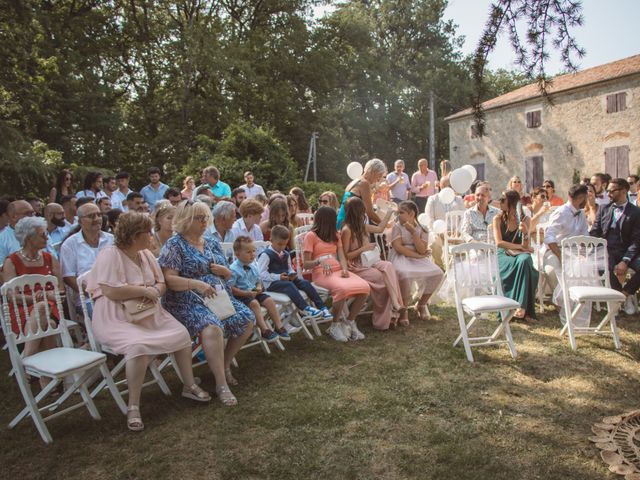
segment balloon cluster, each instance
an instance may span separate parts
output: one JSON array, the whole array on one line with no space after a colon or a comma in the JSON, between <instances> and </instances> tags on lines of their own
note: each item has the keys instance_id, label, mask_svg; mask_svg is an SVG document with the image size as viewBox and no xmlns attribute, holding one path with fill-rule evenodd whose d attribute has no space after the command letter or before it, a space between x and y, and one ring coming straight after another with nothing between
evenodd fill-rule
<instances>
[{"instance_id":1,"label":"balloon cluster","mask_svg":"<svg viewBox=\"0 0 640 480\"><path fill-rule=\"evenodd\" d=\"M438 193L440 201L444 204L449 204L454 201L456 192L462 194L468 190L477 177L477 171L473 165L467 165L454 170L450 175L449 179L451 187L444 188ZM446 225L438 227L444 231L446 229ZM434 223L434 231L435 229L435 222Z\"/></svg>"}]
</instances>

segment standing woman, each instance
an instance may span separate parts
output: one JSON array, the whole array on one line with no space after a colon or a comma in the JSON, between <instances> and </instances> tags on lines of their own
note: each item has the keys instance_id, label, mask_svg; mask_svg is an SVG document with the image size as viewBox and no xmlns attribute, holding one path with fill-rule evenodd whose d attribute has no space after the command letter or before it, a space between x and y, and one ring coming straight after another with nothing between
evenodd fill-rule
<instances>
[{"instance_id":1,"label":"standing woman","mask_svg":"<svg viewBox=\"0 0 640 480\"><path fill-rule=\"evenodd\" d=\"M345 190L337 217L337 228L340 229L343 224L345 216L345 204L348 199L354 196L363 200L368 219L375 224L379 224L381 220L373 208L372 197L372 185L376 184L384 178L387 172L386 164L379 159L375 158L368 161L365 165L362 175L348 184Z\"/></svg>"},{"instance_id":2,"label":"standing woman","mask_svg":"<svg viewBox=\"0 0 640 480\"><path fill-rule=\"evenodd\" d=\"M378 226L369 225L366 221L366 211L363 201L356 197L351 197L346 204L346 213L344 225L341 232L344 251L350 271L365 280L370 285L373 304L372 322L375 329L382 330L387 330L391 325L395 326L401 312L406 310L403 300L396 271L392 263L388 261L380 260L371 266L362 266L361 255L365 252L374 250L377 244L369 242L369 233L382 233L393 212L389 210L382 223Z\"/></svg>"},{"instance_id":3,"label":"standing woman","mask_svg":"<svg viewBox=\"0 0 640 480\"><path fill-rule=\"evenodd\" d=\"M584 209L588 225L591 227L595 221L597 215L598 207L596 200L596 193L594 185L590 183L586 183L587 188L588 190L587 201Z\"/></svg>"},{"instance_id":4,"label":"standing woman","mask_svg":"<svg viewBox=\"0 0 640 480\"><path fill-rule=\"evenodd\" d=\"M298 213L312 213L311 207L309 205L306 199L304 192L300 187L294 187L290 190L289 195L295 196L298 206Z\"/></svg>"},{"instance_id":5,"label":"standing woman","mask_svg":"<svg viewBox=\"0 0 640 480\"><path fill-rule=\"evenodd\" d=\"M184 200L189 200L192 198L194 189L195 189L195 182L193 177L191 176L187 176L184 181L183 184L183 190L181 191L181 195Z\"/></svg>"},{"instance_id":6,"label":"standing woman","mask_svg":"<svg viewBox=\"0 0 640 480\"><path fill-rule=\"evenodd\" d=\"M49 199L49 203L53 203L62 204L61 198L67 195L72 196L74 195L72 186L73 180L73 176L70 170L64 168L59 174L56 180L55 186L50 190Z\"/></svg>"},{"instance_id":7,"label":"standing woman","mask_svg":"<svg viewBox=\"0 0 640 480\"><path fill-rule=\"evenodd\" d=\"M333 303L332 309L333 321L327 332L337 341L345 343L348 339L357 340L363 339L364 335L358 330L355 319L365 303L370 291L368 283L361 278L349 272L341 241L340 235L336 230L336 212L332 208L323 206L316 211L312 228L304 237L303 252L303 268L312 270L312 281L318 285L329 290ZM346 321L341 321L343 308L347 298L353 298Z\"/></svg>"},{"instance_id":8,"label":"standing woman","mask_svg":"<svg viewBox=\"0 0 640 480\"><path fill-rule=\"evenodd\" d=\"M413 291L417 291L418 300L415 309L420 319L425 320L431 318L427 306L427 302L440 283L443 277L443 271L429 259L430 253L428 246L428 231L417 222L418 212L416 204L410 200L399 203L398 212L398 220L391 231L390 240L392 248L389 257L395 268L399 278L404 305L408 305ZM407 311L404 311L400 319L400 324L405 326L409 324Z\"/></svg>"},{"instance_id":9,"label":"standing woman","mask_svg":"<svg viewBox=\"0 0 640 480\"><path fill-rule=\"evenodd\" d=\"M515 313L514 317L531 321L535 321L535 293L538 282L538 273L533 266L532 251L529 245L529 220L519 209L519 194L513 190L508 190L502 194L499 200L502 213L493 218L493 228L498 250L498 263L505 296L518 301L521 306Z\"/></svg>"},{"instance_id":10,"label":"standing woman","mask_svg":"<svg viewBox=\"0 0 640 480\"><path fill-rule=\"evenodd\" d=\"M514 190L519 193L520 198L520 202L522 206L529 206L532 202L532 198L524 192L523 184L519 176L513 176L509 181L507 186L507 190Z\"/></svg>"},{"instance_id":11,"label":"standing woman","mask_svg":"<svg viewBox=\"0 0 640 480\"><path fill-rule=\"evenodd\" d=\"M428 197L434 195L435 193L436 184L438 180L436 172L430 169L429 171L427 159L423 158L418 161L418 170L411 176L411 189L415 196L415 202L419 211L424 213Z\"/></svg>"}]
</instances>

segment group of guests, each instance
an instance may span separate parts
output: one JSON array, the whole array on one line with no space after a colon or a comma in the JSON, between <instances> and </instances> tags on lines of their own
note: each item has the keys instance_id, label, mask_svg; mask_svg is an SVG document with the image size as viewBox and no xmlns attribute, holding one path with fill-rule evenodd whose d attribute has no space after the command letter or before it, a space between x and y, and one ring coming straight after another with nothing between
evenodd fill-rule
<instances>
[{"instance_id":1,"label":"group of guests","mask_svg":"<svg viewBox=\"0 0 640 480\"><path fill-rule=\"evenodd\" d=\"M505 294L521 304L515 316L533 322L538 274L546 274L555 284L561 267L559 245L563 238L588 232L607 239L613 286L632 297L640 285L637 273L622 287L627 268L639 272L640 210L635 205L638 178L607 179L595 174L588 184L571 187L566 204L558 197L550 179L527 196L517 176L495 201L490 184L481 180L472 185L472 193L445 205L435 193L448 185L448 174L439 179L423 159L418 162L419 169L409 182L402 160L395 163L395 171L388 174L385 162L374 158L365 164L362 175L348 184L341 202L332 191L320 194L310 227L300 230L312 209L300 188L293 188L288 195L273 191L267 196L248 171L243 186L233 190L221 181L215 166L203 169L200 188L187 176L183 191L173 190L160 182L160 170L149 169L149 184L139 192L128 192L128 174L118 174L114 179L93 175L85 183L85 189L73 196L71 173L65 170L39 218L31 201L15 200L6 205L7 225L0 234L4 281L29 273L56 275L72 295L79 291L78 278L89 271L85 288L92 300L88 307L97 340L125 356L129 395L128 427L136 432L144 428L140 411L140 393L147 366L160 354L174 354L184 385L182 395L196 401L210 401L210 395L195 382L191 367L192 343L200 343L214 377L216 397L227 407L238 404L231 388L239 383L230 370L232 360L256 329L264 342L287 341L298 328L283 319L268 292L287 294L304 319L321 319L332 322L327 332L338 343L365 339L355 320L370 297L372 304L372 327L381 331L409 325L409 309L413 307L419 319L429 319L428 301L442 282L445 268L436 252L441 237L428 234L435 220L444 220L449 211L464 210L460 241L495 241ZM12 312L12 327L16 333L36 328L48 311L52 321L61 318L52 291L38 291L26 310ZM543 223L546 227L544 238L544 272L537 272L532 261L532 236ZM122 302L139 298L154 305L147 317L133 323L127 315ZM112 225L104 229L105 198L122 209ZM26 355L52 347L45 339L25 344ZM223 318L210 304L227 299L232 308ZM228 259L221 243L233 243L234 259ZM332 301L329 309L319 293L324 289ZM70 219L66 205L74 203L75 215ZM589 217L591 200L596 206L593 221ZM263 239L271 242L267 248L257 246ZM606 190L609 202L599 196ZM427 221L417 220L424 211ZM70 225L76 230L59 232ZM82 311L78 296L75 307Z\"/></svg>"}]
</instances>

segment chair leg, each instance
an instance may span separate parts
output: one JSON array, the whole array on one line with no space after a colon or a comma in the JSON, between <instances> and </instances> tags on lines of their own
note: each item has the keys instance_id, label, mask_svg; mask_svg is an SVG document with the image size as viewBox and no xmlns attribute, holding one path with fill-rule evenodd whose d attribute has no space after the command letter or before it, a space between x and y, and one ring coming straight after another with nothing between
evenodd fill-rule
<instances>
[{"instance_id":1,"label":"chair leg","mask_svg":"<svg viewBox=\"0 0 640 480\"><path fill-rule=\"evenodd\" d=\"M507 339L508 345L512 358L517 358L517 353L515 345L510 328L510 322L515 312L514 311L509 313L501 317L503 318L502 323L505 335Z\"/></svg>"},{"instance_id":2,"label":"chair leg","mask_svg":"<svg viewBox=\"0 0 640 480\"><path fill-rule=\"evenodd\" d=\"M569 334L569 339L572 350L576 351L577 349L576 334L575 336L573 321L577 316L581 312L585 305L585 303L581 302L576 305L573 312L567 312L569 315L567 319L567 325L566 323L567 330Z\"/></svg>"},{"instance_id":3,"label":"chair leg","mask_svg":"<svg viewBox=\"0 0 640 480\"><path fill-rule=\"evenodd\" d=\"M313 340L315 338L314 337L309 330L305 322L301 319L300 315L296 312L294 312L291 316L297 319L305 335L309 340Z\"/></svg>"},{"instance_id":4,"label":"chair leg","mask_svg":"<svg viewBox=\"0 0 640 480\"><path fill-rule=\"evenodd\" d=\"M318 337L322 336L322 333L315 319L313 318L310 319L310 320L312 328L316 336L318 336Z\"/></svg>"},{"instance_id":5,"label":"chair leg","mask_svg":"<svg viewBox=\"0 0 640 480\"><path fill-rule=\"evenodd\" d=\"M86 383L90 376L86 374L86 378L83 378L82 383L78 389L84 403L93 419L98 420L102 419L100 415L87 388ZM85 377L85 375L82 376Z\"/></svg>"},{"instance_id":6,"label":"chair leg","mask_svg":"<svg viewBox=\"0 0 640 480\"><path fill-rule=\"evenodd\" d=\"M119 390L112 377L107 365L105 363L100 366L100 371L103 377L105 383L118 407L125 416L127 413L127 406L122 397ZM95 391L91 393L92 397Z\"/></svg>"},{"instance_id":7,"label":"chair leg","mask_svg":"<svg viewBox=\"0 0 640 480\"><path fill-rule=\"evenodd\" d=\"M474 362L474 360L469 340L468 335L467 325L465 321L463 312L460 310L458 310L458 317L461 334L460 335L461 339L462 339L466 355L468 361L472 363ZM475 314L469 323L469 325L475 322ZM458 343L457 339L453 346L454 346Z\"/></svg>"},{"instance_id":8,"label":"chair leg","mask_svg":"<svg viewBox=\"0 0 640 480\"><path fill-rule=\"evenodd\" d=\"M171 392L162 375L158 370L153 360L149 365L149 369L151 373L158 385L161 390L165 395L170 396Z\"/></svg>"},{"instance_id":9,"label":"chair leg","mask_svg":"<svg viewBox=\"0 0 640 480\"><path fill-rule=\"evenodd\" d=\"M478 319L478 316L474 315L466 326L467 337L468 333L471 329ZM456 339L453 345L455 348L462 339L463 337L462 332Z\"/></svg>"},{"instance_id":10,"label":"chair leg","mask_svg":"<svg viewBox=\"0 0 640 480\"><path fill-rule=\"evenodd\" d=\"M621 304L611 302L607 302L607 314L605 318L597 328L599 330L606 325L605 320L609 319L608 320L611 332L616 350L620 350L621 346L618 333L616 316Z\"/></svg>"},{"instance_id":11,"label":"chair leg","mask_svg":"<svg viewBox=\"0 0 640 480\"><path fill-rule=\"evenodd\" d=\"M33 421L41 437L45 443L50 444L53 440L51 435L40 412L30 387L24 376L24 371L16 375L19 387L25 401L27 410ZM15 425L12 421L8 427L13 428Z\"/></svg>"}]
</instances>

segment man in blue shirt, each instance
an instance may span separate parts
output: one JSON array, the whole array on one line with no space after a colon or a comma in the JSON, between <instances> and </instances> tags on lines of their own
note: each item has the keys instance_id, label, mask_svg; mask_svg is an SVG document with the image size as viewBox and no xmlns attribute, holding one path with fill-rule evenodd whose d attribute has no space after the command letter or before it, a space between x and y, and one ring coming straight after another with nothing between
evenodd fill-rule
<instances>
[{"instance_id":1,"label":"man in blue shirt","mask_svg":"<svg viewBox=\"0 0 640 480\"><path fill-rule=\"evenodd\" d=\"M30 203L24 200L17 200L10 203L7 209L7 213L9 218L9 225L0 232L0 268L1 268L7 256L21 249L21 246L16 238L14 229L19 220L28 216L34 216L35 213L33 208Z\"/></svg>"},{"instance_id":2,"label":"man in blue shirt","mask_svg":"<svg viewBox=\"0 0 640 480\"><path fill-rule=\"evenodd\" d=\"M161 171L158 167L150 167L148 173L150 183L140 191L145 201L149 206L150 211L154 211L155 204L158 200L162 200L166 191L169 189L169 186L161 182L160 183Z\"/></svg>"},{"instance_id":3,"label":"man in blue shirt","mask_svg":"<svg viewBox=\"0 0 640 480\"><path fill-rule=\"evenodd\" d=\"M209 166L203 170L203 176L205 181L209 186L214 197L214 201L217 202L223 199L230 199L232 191L229 185L220 180L220 172L215 166Z\"/></svg>"},{"instance_id":4,"label":"man in blue shirt","mask_svg":"<svg viewBox=\"0 0 640 480\"><path fill-rule=\"evenodd\" d=\"M44 217L47 222L47 229L48 237L46 251L48 252L57 259L60 246L61 243L68 233L69 229L65 227L65 213L63 207L56 203L49 203L44 210Z\"/></svg>"}]
</instances>

